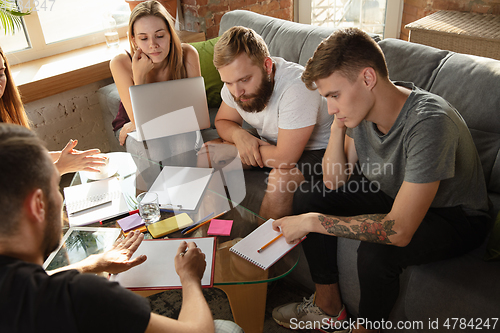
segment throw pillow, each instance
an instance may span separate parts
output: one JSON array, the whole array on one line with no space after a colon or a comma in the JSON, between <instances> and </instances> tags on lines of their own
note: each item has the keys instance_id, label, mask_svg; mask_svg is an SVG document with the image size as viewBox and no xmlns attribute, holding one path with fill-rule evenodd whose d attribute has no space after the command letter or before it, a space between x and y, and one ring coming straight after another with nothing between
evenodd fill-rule
<instances>
[{"instance_id":1,"label":"throw pillow","mask_svg":"<svg viewBox=\"0 0 500 333\"><path fill-rule=\"evenodd\" d=\"M218 108L220 105L222 100L220 94L223 85L218 72L213 63L214 46L220 37L216 37L207 41L191 43L190 44L198 50L200 60L201 72L204 79L205 87L207 94L207 100L209 108Z\"/></svg>"},{"instance_id":2,"label":"throw pillow","mask_svg":"<svg viewBox=\"0 0 500 333\"><path fill-rule=\"evenodd\" d=\"M488 241L486 252L485 257L484 255L484 260L489 261L500 260L500 213L499 213L492 228L489 240Z\"/></svg>"}]
</instances>

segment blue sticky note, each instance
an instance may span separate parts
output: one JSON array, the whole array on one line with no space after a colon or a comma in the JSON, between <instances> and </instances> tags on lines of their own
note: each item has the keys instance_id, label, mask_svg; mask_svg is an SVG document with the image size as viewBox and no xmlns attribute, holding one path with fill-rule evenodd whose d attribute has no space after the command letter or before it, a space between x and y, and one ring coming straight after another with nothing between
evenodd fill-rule
<instances>
[{"instance_id":1,"label":"blue sticky note","mask_svg":"<svg viewBox=\"0 0 500 333\"><path fill-rule=\"evenodd\" d=\"M138 213L137 213L135 214L134 214L124 218L117 221L120 226L124 232L134 229L141 226L145 225L145 223Z\"/></svg>"}]
</instances>

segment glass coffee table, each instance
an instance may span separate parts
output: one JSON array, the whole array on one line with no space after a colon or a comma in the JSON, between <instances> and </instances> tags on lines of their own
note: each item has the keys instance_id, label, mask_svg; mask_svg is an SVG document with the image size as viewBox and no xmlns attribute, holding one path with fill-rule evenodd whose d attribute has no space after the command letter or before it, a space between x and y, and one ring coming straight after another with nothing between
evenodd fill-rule
<instances>
[{"instance_id":1,"label":"glass coffee table","mask_svg":"<svg viewBox=\"0 0 500 333\"><path fill-rule=\"evenodd\" d=\"M296 267L299 257L299 251L296 247L267 270L263 270L248 261L229 251L228 249L250 233L265 221L256 213L239 204L245 196L243 171L236 165L229 165L222 170L215 170L196 210L188 212L193 221L197 221L211 213L215 215L225 213L218 218L234 221L230 236L216 236L216 253L214 273L214 287L221 289L225 292L229 300L235 322L243 328L246 333L262 332L263 328L267 290L267 283L286 277ZM152 161L125 153L109 153L110 167L115 168L116 172L113 177L117 177L120 182L122 191L131 210L135 209L134 204L136 195L148 189L148 183L161 172L161 165ZM207 236L208 223L187 235L182 235L180 231L168 235L168 238L176 238L203 237ZM70 186L92 181L89 177L89 173L81 172L75 174ZM115 219L86 225L92 227L119 228ZM162 291L137 291L145 297ZM162 212L162 219L181 212ZM67 219L65 218L65 230L69 227ZM147 232L144 238L152 238ZM232 164L239 163L235 159Z\"/></svg>"}]
</instances>

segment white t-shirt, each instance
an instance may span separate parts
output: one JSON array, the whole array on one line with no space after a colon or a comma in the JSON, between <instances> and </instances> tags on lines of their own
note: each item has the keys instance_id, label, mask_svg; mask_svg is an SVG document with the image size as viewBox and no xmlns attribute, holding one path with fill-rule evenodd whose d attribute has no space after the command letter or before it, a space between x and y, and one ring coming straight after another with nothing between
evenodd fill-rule
<instances>
[{"instance_id":1,"label":"white t-shirt","mask_svg":"<svg viewBox=\"0 0 500 333\"><path fill-rule=\"evenodd\" d=\"M301 76L304 69L301 65L276 57L272 57L276 67L273 93L265 109L257 113L246 112L238 106L225 84L222 89L221 94L223 100L228 106L237 110L240 115L245 121L256 129L260 137L272 144L277 145L278 129L300 129L308 126L315 125L313 132L304 150L312 150L325 149L328 143L333 116L328 115L326 100L316 91L309 90L301 80Z\"/></svg>"}]
</instances>

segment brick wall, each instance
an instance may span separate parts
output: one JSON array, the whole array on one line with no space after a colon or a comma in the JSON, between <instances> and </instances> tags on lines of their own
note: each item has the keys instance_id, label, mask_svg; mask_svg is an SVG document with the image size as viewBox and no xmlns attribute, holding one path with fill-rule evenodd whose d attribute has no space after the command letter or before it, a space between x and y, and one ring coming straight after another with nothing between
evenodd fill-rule
<instances>
[{"instance_id":1,"label":"brick wall","mask_svg":"<svg viewBox=\"0 0 500 333\"><path fill-rule=\"evenodd\" d=\"M242 9L286 20L293 21L293 0L180 0L184 18L184 29L189 31L200 32L205 32L207 40L218 36L220 22L222 15L231 10Z\"/></svg>"},{"instance_id":2,"label":"brick wall","mask_svg":"<svg viewBox=\"0 0 500 333\"><path fill-rule=\"evenodd\" d=\"M409 30L404 28L405 25L440 10L450 10L466 12L473 12L500 15L500 0L477 0L473 1L467 0L405 0L402 20L401 35L400 39L408 40L408 36Z\"/></svg>"},{"instance_id":3,"label":"brick wall","mask_svg":"<svg viewBox=\"0 0 500 333\"><path fill-rule=\"evenodd\" d=\"M94 148L98 148L104 152L108 152L110 148L104 126L111 126L111 124L104 124L97 93L98 89L112 82L112 78L100 81L32 102L26 104L25 108L29 118L33 124L33 129L37 134L46 143L48 150L61 150L67 143L71 139L78 139L79 142L76 149L83 150Z\"/></svg>"}]
</instances>

